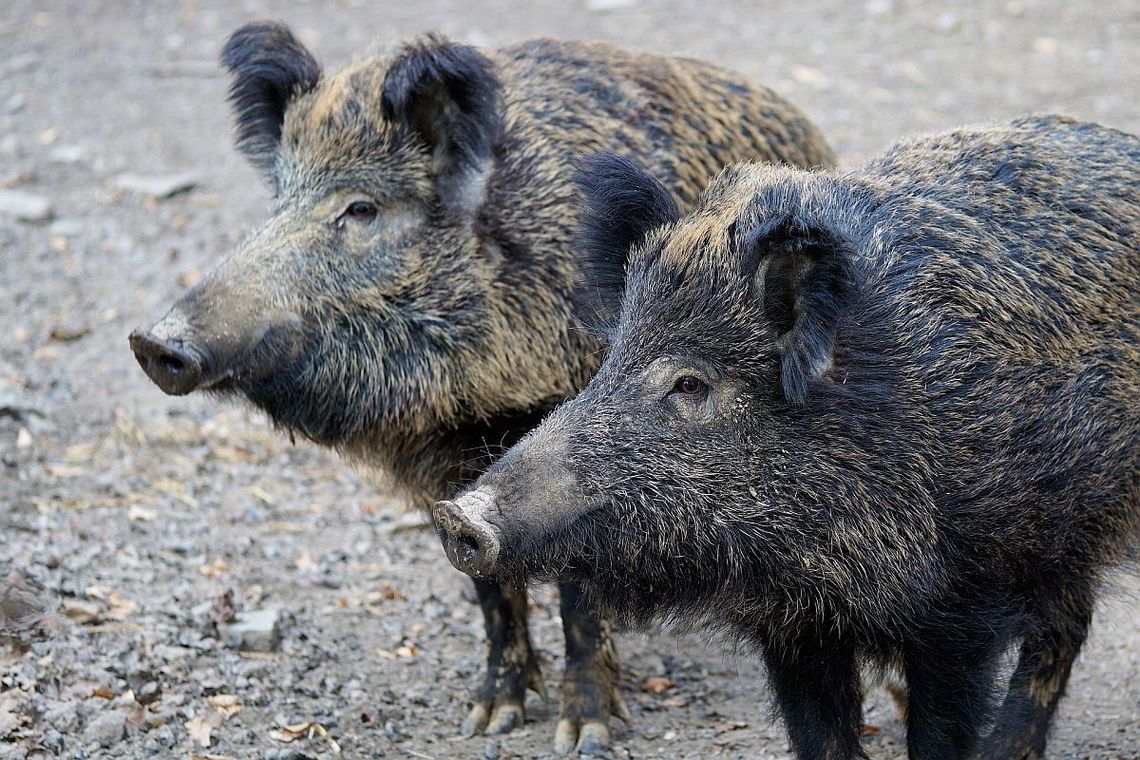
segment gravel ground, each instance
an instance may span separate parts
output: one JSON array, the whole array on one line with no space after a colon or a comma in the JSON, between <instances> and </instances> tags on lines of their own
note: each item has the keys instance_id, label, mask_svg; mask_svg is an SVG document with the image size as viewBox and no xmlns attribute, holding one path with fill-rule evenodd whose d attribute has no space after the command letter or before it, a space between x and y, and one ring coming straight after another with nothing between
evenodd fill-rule
<instances>
[{"instance_id":1,"label":"gravel ground","mask_svg":"<svg viewBox=\"0 0 1140 760\"><path fill-rule=\"evenodd\" d=\"M561 641L556 603L539 593L533 614L535 640L545 652L550 701L532 698L526 728L507 737L455 739L467 698L482 669L482 623L465 579L451 569L426 525L327 452L280 437L257 415L203 398L168 399L146 381L125 345L130 328L149 323L263 213L268 195L231 146L225 86L214 59L226 35L244 21L265 16L287 19L329 68L414 33L437 29L478 44L496 45L539 35L605 39L630 46L707 58L773 85L814 116L848 165L868 156L905 134L1035 110L1063 111L1140 132L1140 8L1134 0L969 2L769 2L608 0L512 3L448 2L144 2L140 0L7 0L0 15L0 621L7 621L0 653L0 758L62 757L540 757L548 754L557 707ZM785 736L770 717L759 667L708 636L626 635L619 641L633 723L615 731L615 757L788 757ZM1123 576L1100 610L1056 725L1051 757L1140 759L1140 582ZM867 745L873 758L903 757L903 729L885 693L870 694ZM273 652L237 652L234 614L279 636Z\"/></svg>"}]
</instances>

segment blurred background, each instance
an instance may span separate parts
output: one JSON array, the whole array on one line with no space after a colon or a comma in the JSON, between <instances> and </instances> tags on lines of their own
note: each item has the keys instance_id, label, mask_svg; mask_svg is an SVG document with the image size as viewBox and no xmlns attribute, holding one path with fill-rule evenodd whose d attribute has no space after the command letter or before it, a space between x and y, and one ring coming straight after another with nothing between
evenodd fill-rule
<instances>
[{"instance_id":1,"label":"blurred background","mask_svg":"<svg viewBox=\"0 0 1140 760\"><path fill-rule=\"evenodd\" d=\"M540 592L531 616L552 697L546 704L532 697L526 729L503 738L454 739L469 691L482 673L482 623L465 580L446 563L430 528L333 456L275 433L259 415L205 398L168 399L146 381L126 346L129 329L150 322L260 218L269 195L232 146L226 87L215 58L229 32L255 17L285 20L328 69L431 29L477 45L496 46L537 36L602 39L634 48L707 59L773 87L805 110L827 134L845 167L857 164L905 135L1035 111L1062 112L1140 132L1140 6L1134 0L918 2L564 0L560 2L187 2L7 0L0 9L0 646L0 756L130 757L207 755L223 757L537 757L547 754L557 713L561 640L556 602ZM769 718L762 676L754 663L704 633L627 635L619 642L633 724L615 729L615 757L787 757L785 737ZM1051 758L1140 758L1140 583L1124 578L1102 606L1057 723ZM877 690L869 696L867 745L874 758L904 757L904 732L890 700ZM237 612L253 613L268 652L237 652L230 624Z\"/></svg>"}]
</instances>

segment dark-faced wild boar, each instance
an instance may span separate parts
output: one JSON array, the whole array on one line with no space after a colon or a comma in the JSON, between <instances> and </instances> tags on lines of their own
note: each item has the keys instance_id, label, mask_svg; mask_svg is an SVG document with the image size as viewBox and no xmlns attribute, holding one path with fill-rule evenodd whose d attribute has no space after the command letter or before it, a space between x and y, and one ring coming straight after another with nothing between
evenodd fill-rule
<instances>
[{"instance_id":1,"label":"dark-faced wild boar","mask_svg":"<svg viewBox=\"0 0 1140 760\"><path fill-rule=\"evenodd\" d=\"M268 220L150 329L134 332L130 344L147 374L168 394L204 391L247 398L282 428L332 447L388 476L390 483L424 508L474 479L493 457L584 384L597 365L601 344L572 324L570 301L578 266L570 242L576 222L573 160L580 154L614 149L633 154L687 204L726 163L750 159L807 167L832 165L833 156L819 133L801 113L770 91L705 63L622 51L605 45L541 40L489 52L434 37L406 46L393 57L367 58L329 77L283 25L259 23L238 30L225 47L222 60L231 73L239 146L268 179L275 196ZM581 610L576 588L562 584L562 613L567 641L567 662L556 750L589 749L608 741L607 716L625 712L616 688L617 662L607 625ZM466 723L468 731L504 732L523 723L524 690L544 688L527 632L525 591L479 580L476 585L489 637L488 670Z\"/></svg>"},{"instance_id":2,"label":"dark-faced wild boar","mask_svg":"<svg viewBox=\"0 0 1140 760\"><path fill-rule=\"evenodd\" d=\"M589 260L582 319L613 345L591 384L503 456L458 501L438 503L434 515L452 563L475 576L505 579L547 575L583 580L587 597L620 619L690 618L728 629L757 647L770 672L775 697L798 758L860 758L860 663L900 668L909 689L908 746L912 758L1039 758L1055 708L1088 628L1098 585L1107 569L1127 557L1140 525L1140 139L1117 131L1060 117L1027 117L993 128L964 129L900 144L858 171L814 173L744 164L725 171L683 219L666 188L628 161L609 155L590 160L584 172L583 249ZM1020 655L999 712L995 695L995 663L1014 644Z\"/></svg>"}]
</instances>

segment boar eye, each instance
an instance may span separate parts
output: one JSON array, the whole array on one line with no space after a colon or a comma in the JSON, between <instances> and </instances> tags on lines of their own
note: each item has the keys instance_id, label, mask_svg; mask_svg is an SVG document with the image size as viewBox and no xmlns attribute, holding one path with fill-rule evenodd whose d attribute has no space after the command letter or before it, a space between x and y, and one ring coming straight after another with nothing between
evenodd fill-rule
<instances>
[{"instance_id":1,"label":"boar eye","mask_svg":"<svg viewBox=\"0 0 1140 760\"><path fill-rule=\"evenodd\" d=\"M342 214L342 218L347 218L363 222L370 221L376 217L378 213L378 209L375 203L358 200L351 203Z\"/></svg>"},{"instance_id":2,"label":"boar eye","mask_svg":"<svg viewBox=\"0 0 1140 760\"><path fill-rule=\"evenodd\" d=\"M708 391L708 385L698 377L690 375L685 375L677 379L671 392L691 397L703 394Z\"/></svg>"}]
</instances>

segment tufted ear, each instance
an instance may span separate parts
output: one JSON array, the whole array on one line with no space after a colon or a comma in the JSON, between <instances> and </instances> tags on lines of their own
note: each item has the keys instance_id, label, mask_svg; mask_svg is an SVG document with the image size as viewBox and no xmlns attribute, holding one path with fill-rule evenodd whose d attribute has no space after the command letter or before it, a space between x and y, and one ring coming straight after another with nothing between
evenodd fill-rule
<instances>
[{"instance_id":1,"label":"tufted ear","mask_svg":"<svg viewBox=\"0 0 1140 760\"><path fill-rule=\"evenodd\" d=\"M810 382L819 381L832 366L838 327L857 291L858 286L851 244L834 230L785 212L761 224L747 235L743 244L742 266L747 276L753 277L764 313L779 335L778 346L781 356L781 383L784 396L791 404L799 406L805 403Z\"/></svg>"},{"instance_id":2,"label":"tufted ear","mask_svg":"<svg viewBox=\"0 0 1140 760\"><path fill-rule=\"evenodd\" d=\"M653 229L678 221L680 213L676 200L665 186L631 159L608 153L583 158L579 163L576 181L580 194L580 217L573 248L579 255L580 280L574 296L576 317L588 329L600 338L606 339L615 329L625 285L630 249L643 242Z\"/></svg>"},{"instance_id":3,"label":"tufted ear","mask_svg":"<svg viewBox=\"0 0 1140 760\"><path fill-rule=\"evenodd\" d=\"M320 67L309 52L283 24L274 22L256 22L241 27L230 36L222 51L221 62L231 75L230 100L235 113L237 146L256 167L268 175L272 175L274 159L279 146L286 109L294 97L315 87L320 76Z\"/></svg>"},{"instance_id":4,"label":"tufted ear","mask_svg":"<svg viewBox=\"0 0 1140 760\"><path fill-rule=\"evenodd\" d=\"M440 199L446 204L472 211L481 204L492 151L502 131L500 84L491 62L473 47L454 43L438 36L430 36L423 41L405 47L387 71L383 85L382 104L386 118L405 125L421 140L432 156Z\"/></svg>"}]
</instances>

